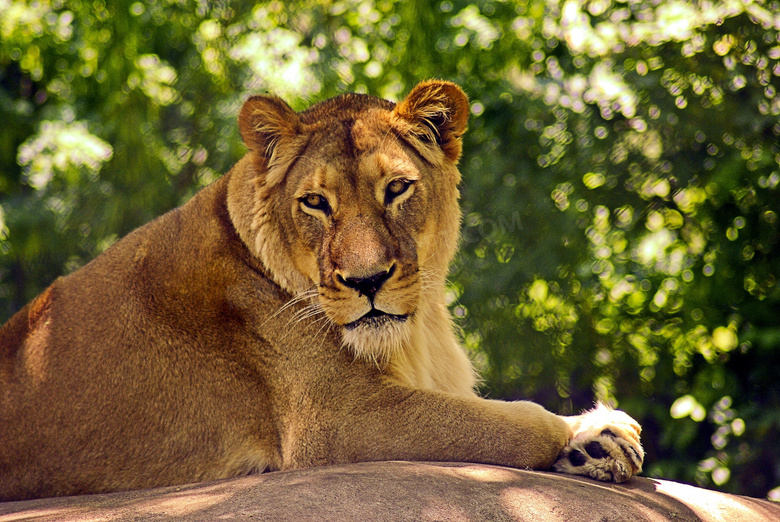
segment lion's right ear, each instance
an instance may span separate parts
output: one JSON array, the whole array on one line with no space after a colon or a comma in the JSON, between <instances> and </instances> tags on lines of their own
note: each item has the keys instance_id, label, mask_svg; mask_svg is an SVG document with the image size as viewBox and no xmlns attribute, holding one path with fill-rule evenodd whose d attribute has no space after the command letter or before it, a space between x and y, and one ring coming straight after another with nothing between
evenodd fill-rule
<instances>
[{"instance_id":1,"label":"lion's right ear","mask_svg":"<svg viewBox=\"0 0 780 522\"><path fill-rule=\"evenodd\" d=\"M259 152L272 161L279 145L296 137L301 132L301 124L297 114L282 99L275 96L252 96L244 104L239 114L238 122L241 135L246 146L251 150Z\"/></svg>"},{"instance_id":2,"label":"lion's right ear","mask_svg":"<svg viewBox=\"0 0 780 522\"><path fill-rule=\"evenodd\" d=\"M440 146L447 158L456 164L460 158L462 136L466 130L470 111L468 99L462 89L452 82L440 80L428 80L420 83L400 102L395 106L394 113L400 120L405 122L409 132L414 135L429 143L435 142Z\"/></svg>"}]
</instances>

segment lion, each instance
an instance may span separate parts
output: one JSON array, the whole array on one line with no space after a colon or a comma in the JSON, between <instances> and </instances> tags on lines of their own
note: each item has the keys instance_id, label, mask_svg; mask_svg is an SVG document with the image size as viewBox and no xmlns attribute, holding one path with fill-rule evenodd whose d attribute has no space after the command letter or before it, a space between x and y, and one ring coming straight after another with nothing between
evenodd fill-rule
<instances>
[{"instance_id":1,"label":"lion","mask_svg":"<svg viewBox=\"0 0 780 522\"><path fill-rule=\"evenodd\" d=\"M445 277L458 245L460 224L458 163L469 114L469 100L456 84L432 79L419 84L398 104L368 95L343 94L297 113L277 96L253 96L241 108L237 123L248 152L230 171L180 207L135 230L80 269L57 280L0 328L0 499L13 500L158 487L323 465L384 460L462 461L572 473L620 483L642 470L643 456L639 425L625 413L601 406L577 416L560 417L531 402L487 400L476 395L476 373L456 335L445 299Z\"/></svg>"}]
</instances>

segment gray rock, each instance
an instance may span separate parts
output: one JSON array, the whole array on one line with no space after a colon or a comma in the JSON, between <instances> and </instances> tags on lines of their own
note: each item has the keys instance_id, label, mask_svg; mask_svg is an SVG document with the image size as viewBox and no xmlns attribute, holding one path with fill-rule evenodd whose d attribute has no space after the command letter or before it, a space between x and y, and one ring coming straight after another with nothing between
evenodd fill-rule
<instances>
[{"instance_id":1,"label":"gray rock","mask_svg":"<svg viewBox=\"0 0 780 522\"><path fill-rule=\"evenodd\" d=\"M0 522L65 520L82 521L176 520L191 521L244 520L303 521L307 520L360 521L635 521L780 521L780 505L768 501L726 494L668 481L635 477L625 484L600 483L581 477L468 463L374 462L271 473L208 483L117 493L45 499L0 504Z\"/></svg>"}]
</instances>

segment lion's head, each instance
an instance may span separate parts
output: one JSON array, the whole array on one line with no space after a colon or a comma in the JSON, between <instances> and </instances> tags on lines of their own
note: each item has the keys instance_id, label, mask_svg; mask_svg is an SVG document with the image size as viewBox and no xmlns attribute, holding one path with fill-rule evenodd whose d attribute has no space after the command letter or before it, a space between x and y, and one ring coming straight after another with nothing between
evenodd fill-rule
<instances>
[{"instance_id":1,"label":"lion's head","mask_svg":"<svg viewBox=\"0 0 780 522\"><path fill-rule=\"evenodd\" d=\"M397 104L366 95L350 94L338 96L296 113L278 97L254 96L245 103L239 115L240 131L250 151L236 169L243 169L242 184L229 202L231 216L242 238L279 286L312 304L301 313L342 329L343 340L358 355L384 361L412 337L415 327L428 308L442 304L446 271L456 249L460 218L457 184L461 178L456 166L461 153L461 137L466 129L469 107L465 94L453 83L431 80L417 85L405 99Z\"/></svg>"}]
</instances>

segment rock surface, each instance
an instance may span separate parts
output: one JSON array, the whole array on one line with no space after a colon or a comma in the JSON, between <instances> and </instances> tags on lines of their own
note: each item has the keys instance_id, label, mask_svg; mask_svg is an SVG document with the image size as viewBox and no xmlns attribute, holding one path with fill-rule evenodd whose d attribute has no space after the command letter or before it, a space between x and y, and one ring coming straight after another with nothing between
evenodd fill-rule
<instances>
[{"instance_id":1,"label":"rock surface","mask_svg":"<svg viewBox=\"0 0 780 522\"><path fill-rule=\"evenodd\" d=\"M377 462L270 473L216 482L138 491L4 503L0 505L0 522L65 520L82 521L177 520L191 521L246 520L299 521L303 520L372 521L404 520L415 521L692 521L780 521L780 505L768 501L725 494L663 480L635 478L622 485L600 483L584 478L475 464L411 462Z\"/></svg>"}]
</instances>

